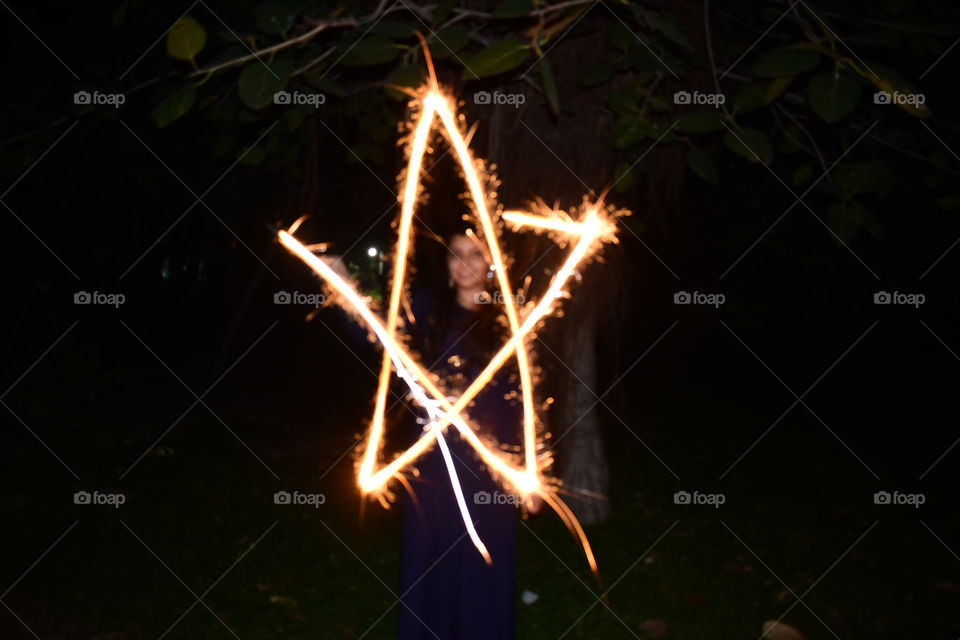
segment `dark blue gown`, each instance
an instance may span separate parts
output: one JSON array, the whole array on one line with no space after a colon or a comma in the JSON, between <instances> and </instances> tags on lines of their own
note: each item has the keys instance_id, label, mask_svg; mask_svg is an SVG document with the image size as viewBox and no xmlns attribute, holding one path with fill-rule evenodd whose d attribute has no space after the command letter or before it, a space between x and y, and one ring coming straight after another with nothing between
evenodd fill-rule
<instances>
[{"instance_id":1,"label":"dark blue gown","mask_svg":"<svg viewBox=\"0 0 960 640\"><path fill-rule=\"evenodd\" d=\"M493 480L482 460L452 425L444 433L472 520L494 563L488 566L466 531L439 444L415 462L420 476L409 478L416 500L405 493L403 501L403 531L398 632L400 640L430 639L453 640L481 639L513 640L516 593L516 528L519 509L509 501L504 501L505 490ZM500 443L514 445L519 443L523 407L517 401L505 399L505 394L518 388L502 373L495 378L497 384L485 388L467 411L480 430L495 436ZM457 342L475 321L476 314L455 304L452 319L437 353L446 355L432 370L451 383L447 391L455 396L462 389L457 380L469 385L487 362L468 362L462 355L463 341ZM419 327L424 327L431 306L429 297L414 297L413 313ZM419 438L423 425L416 424L412 435Z\"/></svg>"}]
</instances>

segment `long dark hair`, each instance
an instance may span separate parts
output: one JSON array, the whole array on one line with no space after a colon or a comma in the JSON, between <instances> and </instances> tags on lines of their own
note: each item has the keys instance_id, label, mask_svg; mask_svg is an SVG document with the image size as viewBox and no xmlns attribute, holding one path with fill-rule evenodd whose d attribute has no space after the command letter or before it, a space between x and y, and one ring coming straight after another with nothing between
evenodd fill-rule
<instances>
[{"instance_id":1,"label":"long dark hair","mask_svg":"<svg viewBox=\"0 0 960 640\"><path fill-rule=\"evenodd\" d=\"M453 352L466 359L469 363L482 367L503 343L505 334L500 305L494 302L501 299L492 286L488 285L487 290L490 303L480 305L471 314L469 324L462 328L466 333ZM444 339L451 328L455 316L458 312L457 288L449 285L445 277L442 282L437 278L431 295L433 300L426 327L421 327L423 338L422 356L426 365L431 366L441 359L451 355L442 353ZM443 241L448 252L451 241L454 237L467 235L469 227L463 227L448 234Z\"/></svg>"}]
</instances>

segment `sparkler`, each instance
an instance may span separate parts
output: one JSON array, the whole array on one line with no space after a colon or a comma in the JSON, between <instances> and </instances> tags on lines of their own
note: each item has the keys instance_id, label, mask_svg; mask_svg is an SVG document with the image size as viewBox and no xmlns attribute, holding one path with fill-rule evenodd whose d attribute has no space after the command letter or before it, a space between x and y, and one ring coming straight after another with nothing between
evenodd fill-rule
<instances>
[{"instance_id":1,"label":"sparkler","mask_svg":"<svg viewBox=\"0 0 960 640\"><path fill-rule=\"evenodd\" d=\"M414 93L415 124L406 145L408 161L400 196L401 208L390 298L384 322L372 311L367 300L334 269L293 236L300 219L286 231L278 231L279 241L324 279L341 305L357 314L372 331L384 348L374 411L358 473L358 484L363 493L377 496L381 501L391 478L403 479L400 473L436 443L441 450L463 520L473 542L488 564L493 561L475 530L456 475L443 432L452 424L506 487L520 494L526 500L535 493L553 508L580 542L593 572L597 575L595 558L581 525L541 472L552 462L546 454L538 456L537 417L534 402L528 340L561 299L568 296L567 283L607 242L616 242L616 217L630 213L596 201L583 200L576 219L566 213L537 202L530 211L499 211L491 185L496 186L492 176L470 153L462 116L457 118L454 100L440 89L428 58L430 81ZM397 333L404 294L413 218L420 197L419 182L423 159L436 120L460 165L500 289L511 335L459 398L449 398L431 376L406 349ZM484 442L470 425L466 407L511 356L517 359L523 410L523 463L518 465L492 443ZM493 213L514 228L549 234L557 243L574 245L540 299L518 307L508 275ZM428 421L419 440L388 463L379 466L384 435L384 416L388 390L393 371L407 384L414 400L427 412Z\"/></svg>"}]
</instances>

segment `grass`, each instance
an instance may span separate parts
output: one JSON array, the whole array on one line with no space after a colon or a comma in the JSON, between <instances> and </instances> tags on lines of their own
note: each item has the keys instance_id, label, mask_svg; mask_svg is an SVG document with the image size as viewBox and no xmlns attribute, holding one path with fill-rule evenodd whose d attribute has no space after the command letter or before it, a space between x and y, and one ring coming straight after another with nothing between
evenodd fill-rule
<instances>
[{"instance_id":1,"label":"grass","mask_svg":"<svg viewBox=\"0 0 960 640\"><path fill-rule=\"evenodd\" d=\"M81 471L79 483L25 431L18 432L6 476L9 497L5 501L5 603L41 638L156 639L203 638L392 638L396 619L395 593L399 570L399 512L369 504L361 515L350 455L333 464L354 439L341 425L359 423L366 404L346 398L340 407L315 418L263 418L232 411L225 422L280 476L279 480L210 414L196 408L121 480L116 480L189 403L170 392L171 404L146 417L138 429L81 418L58 432L55 412L27 411L28 422ZM781 618L810 638L956 636L960 563L931 533L958 542L956 518L949 510L882 509L871 504L876 483L839 443L802 411L789 415L721 481L718 477L779 414L778 410L663 404L626 406L625 421L665 463L665 467L616 420L606 420L614 515L608 522L588 527L610 608L598 601L600 591L576 542L551 513L525 522L519 527L518 591L531 590L540 597L532 606L518 604L518 639L653 637L645 621L662 620L668 638L760 638L763 621ZM128 502L119 508L72 505L72 493L77 490L124 491ZM320 507L273 505L274 490L322 491L328 500ZM727 502L720 507L673 504L673 493L680 490L724 493ZM3 638L33 637L11 613L0 622Z\"/></svg>"}]
</instances>

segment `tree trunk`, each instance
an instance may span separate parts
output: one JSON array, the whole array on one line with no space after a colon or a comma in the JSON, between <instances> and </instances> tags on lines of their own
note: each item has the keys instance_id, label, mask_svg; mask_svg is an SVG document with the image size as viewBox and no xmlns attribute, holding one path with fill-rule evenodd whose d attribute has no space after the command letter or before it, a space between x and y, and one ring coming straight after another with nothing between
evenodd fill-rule
<instances>
[{"instance_id":1,"label":"tree trunk","mask_svg":"<svg viewBox=\"0 0 960 640\"><path fill-rule=\"evenodd\" d=\"M563 400L560 405L560 433L554 436L562 439L562 456L560 460L560 476L563 481L564 498L579 520L584 524L600 522L611 515L611 506L609 500L609 473L601 433L597 397L598 361L595 341L598 307L593 306L580 316L586 323L577 323L575 334L578 338L563 340L561 357L574 374L566 376L563 387Z\"/></svg>"}]
</instances>

